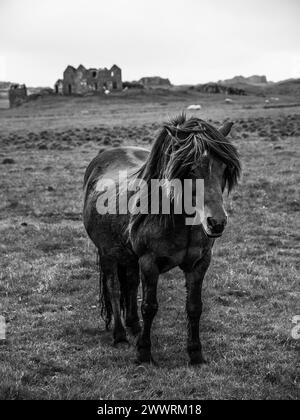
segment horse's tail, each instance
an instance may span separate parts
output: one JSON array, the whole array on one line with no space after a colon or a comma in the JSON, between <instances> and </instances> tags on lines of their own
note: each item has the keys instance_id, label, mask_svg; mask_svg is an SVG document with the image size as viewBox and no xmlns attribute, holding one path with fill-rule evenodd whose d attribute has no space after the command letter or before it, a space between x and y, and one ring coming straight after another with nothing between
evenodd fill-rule
<instances>
[{"instance_id":1,"label":"horse's tail","mask_svg":"<svg viewBox=\"0 0 300 420\"><path fill-rule=\"evenodd\" d=\"M99 298L100 312L101 316L105 323L106 330L109 330L112 319L112 307L111 303L107 286L107 281L106 276L103 270L102 271L100 256L98 252L98 256L97 260L99 269Z\"/></svg>"},{"instance_id":2,"label":"horse's tail","mask_svg":"<svg viewBox=\"0 0 300 420\"><path fill-rule=\"evenodd\" d=\"M126 309L126 297L128 293L128 289L126 273L124 267L120 267L118 264L118 278L120 286L120 309L123 316L124 317L125 317Z\"/></svg>"}]
</instances>

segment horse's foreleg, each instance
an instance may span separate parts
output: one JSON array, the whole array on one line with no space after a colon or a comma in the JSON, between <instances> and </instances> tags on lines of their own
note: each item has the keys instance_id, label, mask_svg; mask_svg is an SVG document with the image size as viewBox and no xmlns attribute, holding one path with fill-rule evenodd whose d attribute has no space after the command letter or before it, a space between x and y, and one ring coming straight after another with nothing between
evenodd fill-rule
<instances>
[{"instance_id":1,"label":"horse's foreleg","mask_svg":"<svg viewBox=\"0 0 300 420\"><path fill-rule=\"evenodd\" d=\"M107 287L111 303L114 320L114 327L113 332L114 344L121 342L127 342L126 333L121 319L120 298L121 294L120 289L120 285L117 268L117 264L113 264L108 270L107 267L105 271L107 282Z\"/></svg>"},{"instance_id":2,"label":"horse's foreleg","mask_svg":"<svg viewBox=\"0 0 300 420\"><path fill-rule=\"evenodd\" d=\"M146 255L139 259L140 266L143 294L143 298L141 308L143 323L142 331L137 342L137 363L149 362L153 362L151 354L151 340L150 336L152 323L158 309L157 294L157 285L159 274L158 268L157 267L151 256Z\"/></svg>"},{"instance_id":3,"label":"horse's foreleg","mask_svg":"<svg viewBox=\"0 0 300 420\"><path fill-rule=\"evenodd\" d=\"M206 362L202 355L202 349L199 334L199 324L202 311L202 300L201 296L202 290L202 285L205 274L209 266L211 257L210 251L195 267L193 271L185 271L187 294L186 307L188 322L187 350L189 355L191 364L200 364Z\"/></svg>"},{"instance_id":4,"label":"horse's foreleg","mask_svg":"<svg viewBox=\"0 0 300 420\"><path fill-rule=\"evenodd\" d=\"M137 263L136 265L127 267L126 276L126 326L130 329L131 333L135 336L140 333L141 329L139 319L137 307L137 297L139 282L139 266Z\"/></svg>"}]
</instances>

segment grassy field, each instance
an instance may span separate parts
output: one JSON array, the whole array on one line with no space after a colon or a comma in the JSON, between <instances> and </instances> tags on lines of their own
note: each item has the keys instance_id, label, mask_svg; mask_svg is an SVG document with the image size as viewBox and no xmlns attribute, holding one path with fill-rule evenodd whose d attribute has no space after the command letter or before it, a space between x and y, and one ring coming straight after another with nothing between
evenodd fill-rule
<instances>
[{"instance_id":1,"label":"grassy field","mask_svg":"<svg viewBox=\"0 0 300 420\"><path fill-rule=\"evenodd\" d=\"M154 399L300 399L300 342L291 337L292 317L300 313L299 266L299 200L299 170L300 108L264 109L264 99L255 97L240 97L228 106L221 95L209 96L174 94L169 98L158 92L154 97L73 98L68 100L47 98L13 110L0 110L0 232L0 295L1 301L0 314L7 319L7 341L0 344L0 399L7 399ZM204 353L210 364L200 367L189 367L185 348L186 330L184 283L181 273L175 270L161 277L159 289L159 311L153 327L153 354L160 367L134 365L134 343L129 347L113 348L111 333L105 332L98 308L98 279L95 251L84 230L81 219L82 199L82 180L85 168L101 145L138 144L150 146L161 121L183 110L189 103L202 103L203 109L195 114L219 124L228 118L236 122L232 141L236 144L242 157L243 177L239 187L226 201L229 215L229 225L223 237L216 242L213 261L204 283L204 311L201 321L201 334Z\"/></svg>"}]
</instances>

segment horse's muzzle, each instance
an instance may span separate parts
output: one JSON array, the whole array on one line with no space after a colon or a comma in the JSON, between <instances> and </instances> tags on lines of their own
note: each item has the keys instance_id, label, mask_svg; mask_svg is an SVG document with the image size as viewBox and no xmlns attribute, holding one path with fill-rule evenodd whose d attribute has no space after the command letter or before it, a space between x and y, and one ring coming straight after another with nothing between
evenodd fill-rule
<instances>
[{"instance_id":1,"label":"horse's muzzle","mask_svg":"<svg viewBox=\"0 0 300 420\"><path fill-rule=\"evenodd\" d=\"M225 218L221 221L217 221L217 220L211 217L208 217L207 220L207 230L206 232L208 237L220 237L222 234L224 230L227 223L227 218Z\"/></svg>"}]
</instances>

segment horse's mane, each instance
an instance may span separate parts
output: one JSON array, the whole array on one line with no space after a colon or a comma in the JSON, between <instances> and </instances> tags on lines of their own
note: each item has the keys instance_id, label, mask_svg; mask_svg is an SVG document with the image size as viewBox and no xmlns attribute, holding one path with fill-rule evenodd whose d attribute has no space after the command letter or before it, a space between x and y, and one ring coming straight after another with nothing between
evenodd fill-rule
<instances>
[{"instance_id":1,"label":"horse's mane","mask_svg":"<svg viewBox=\"0 0 300 420\"><path fill-rule=\"evenodd\" d=\"M227 188L229 193L237 183L240 176L241 170L239 155L235 147L223 134L210 124L198 118L194 117L187 119L185 114L182 114L169 122L164 124L154 143L149 156L147 160L135 174L136 177L142 179L148 183L153 179L161 180L166 179L170 181L173 179L178 179L182 180L190 174L194 165L205 152L222 161L226 166L224 177ZM130 230L138 225L143 220L151 215L136 214L131 217Z\"/></svg>"},{"instance_id":2,"label":"horse's mane","mask_svg":"<svg viewBox=\"0 0 300 420\"><path fill-rule=\"evenodd\" d=\"M165 124L159 134L154 144L147 160L142 166L137 173L137 177L145 180L146 182L152 179L183 179L191 170L200 157L206 152L219 159L226 164L225 179L229 193L237 183L241 170L239 155L234 145L215 128L208 123L200 119L193 117L187 120L185 114L181 115Z\"/></svg>"}]
</instances>

